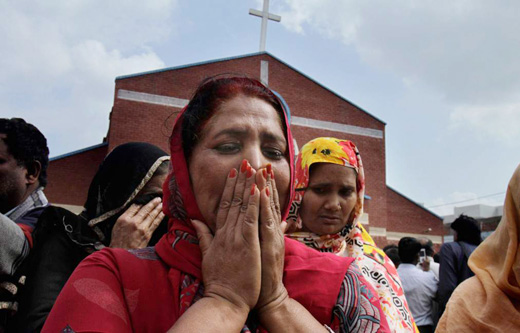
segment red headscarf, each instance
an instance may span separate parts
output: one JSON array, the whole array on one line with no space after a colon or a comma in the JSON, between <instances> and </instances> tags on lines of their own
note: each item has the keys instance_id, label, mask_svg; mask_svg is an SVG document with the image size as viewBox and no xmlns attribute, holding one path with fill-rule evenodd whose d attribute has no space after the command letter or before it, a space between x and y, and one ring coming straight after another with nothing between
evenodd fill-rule
<instances>
[{"instance_id":1,"label":"red headscarf","mask_svg":"<svg viewBox=\"0 0 520 333\"><path fill-rule=\"evenodd\" d=\"M187 163L184 153L182 141L182 129L185 109L177 116L170 141L171 157L171 170L163 186L163 195L164 211L170 218L170 231L156 246L156 252L167 265L176 270L197 277L193 284L200 285L202 258L195 231L188 219L204 220L197 205L191 185ZM352 259L337 260L334 256L316 255L316 251L310 251L297 242L286 239L284 283L291 297L298 299L305 306L307 302L320 310L313 314L322 322L327 323L331 318L331 310L337 298L341 282ZM288 145L288 154L291 176L291 184L294 182L294 152L292 135L290 129L286 110L284 109L285 134ZM289 202L294 190L292 185L284 207L283 220L287 218L290 206ZM309 285L319 286L312 297L306 292ZM191 302L183 294L183 303L189 306ZM177 280L174 284L180 285L183 277L178 275ZM272 97L283 107L283 103L273 94ZM327 268L329 274L325 274L318 267ZM179 316L187 309L181 305ZM338 274L330 274L330 270L336 270ZM306 278L302 278L303 271L305 271ZM255 80L254 83L261 84Z\"/></svg>"}]
</instances>

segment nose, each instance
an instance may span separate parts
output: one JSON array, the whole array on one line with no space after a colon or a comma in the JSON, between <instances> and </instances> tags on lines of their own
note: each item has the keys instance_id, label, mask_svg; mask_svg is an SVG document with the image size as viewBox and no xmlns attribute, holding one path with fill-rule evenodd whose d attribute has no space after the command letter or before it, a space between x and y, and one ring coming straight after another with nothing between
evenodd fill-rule
<instances>
[{"instance_id":1,"label":"nose","mask_svg":"<svg viewBox=\"0 0 520 333\"><path fill-rule=\"evenodd\" d=\"M266 167L269 162L267 158L263 155L261 150L260 147L251 147L246 150L243 158L244 158L250 163L251 167L257 170L261 168Z\"/></svg>"},{"instance_id":2,"label":"nose","mask_svg":"<svg viewBox=\"0 0 520 333\"><path fill-rule=\"evenodd\" d=\"M337 211L341 209L339 196L335 194L332 194L327 197L324 207L325 209L333 211Z\"/></svg>"}]
</instances>

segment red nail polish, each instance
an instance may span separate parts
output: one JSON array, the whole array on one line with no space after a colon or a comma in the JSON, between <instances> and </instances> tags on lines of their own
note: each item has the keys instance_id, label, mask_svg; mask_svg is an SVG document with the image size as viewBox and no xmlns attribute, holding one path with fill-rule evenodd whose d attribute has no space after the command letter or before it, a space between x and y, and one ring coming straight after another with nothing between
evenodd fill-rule
<instances>
[{"instance_id":1,"label":"red nail polish","mask_svg":"<svg viewBox=\"0 0 520 333\"><path fill-rule=\"evenodd\" d=\"M236 175L236 169L233 168L233 170L232 168L229 174L229 178L234 178Z\"/></svg>"},{"instance_id":2,"label":"red nail polish","mask_svg":"<svg viewBox=\"0 0 520 333\"><path fill-rule=\"evenodd\" d=\"M251 166L248 166L247 169L247 175L246 173L247 178L250 178L252 175L253 174Z\"/></svg>"},{"instance_id":3,"label":"red nail polish","mask_svg":"<svg viewBox=\"0 0 520 333\"><path fill-rule=\"evenodd\" d=\"M246 172L248 164L247 160L244 159L241 164L241 172L244 173Z\"/></svg>"},{"instance_id":4,"label":"red nail polish","mask_svg":"<svg viewBox=\"0 0 520 333\"><path fill-rule=\"evenodd\" d=\"M269 164L267 164L267 173L270 174L272 173L272 166L269 162Z\"/></svg>"},{"instance_id":5,"label":"red nail polish","mask_svg":"<svg viewBox=\"0 0 520 333\"><path fill-rule=\"evenodd\" d=\"M262 170L263 176L266 180L267 178L267 173L266 169L264 169Z\"/></svg>"},{"instance_id":6,"label":"red nail polish","mask_svg":"<svg viewBox=\"0 0 520 333\"><path fill-rule=\"evenodd\" d=\"M274 170L272 170L271 173L271 178L274 179L275 178L274 174Z\"/></svg>"},{"instance_id":7,"label":"red nail polish","mask_svg":"<svg viewBox=\"0 0 520 333\"><path fill-rule=\"evenodd\" d=\"M266 194L269 198L270 193L269 189L270 188L266 187Z\"/></svg>"},{"instance_id":8,"label":"red nail polish","mask_svg":"<svg viewBox=\"0 0 520 333\"><path fill-rule=\"evenodd\" d=\"M256 188L256 184L252 184L251 189L251 195L254 195L255 193Z\"/></svg>"}]
</instances>

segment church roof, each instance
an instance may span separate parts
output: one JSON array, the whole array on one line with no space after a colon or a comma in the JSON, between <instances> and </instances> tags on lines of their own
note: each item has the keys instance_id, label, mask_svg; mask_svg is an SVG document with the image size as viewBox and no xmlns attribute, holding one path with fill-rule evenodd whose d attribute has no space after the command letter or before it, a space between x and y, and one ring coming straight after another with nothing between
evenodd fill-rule
<instances>
[{"instance_id":1,"label":"church roof","mask_svg":"<svg viewBox=\"0 0 520 333\"><path fill-rule=\"evenodd\" d=\"M116 77L115 81L146 75L181 69L198 66L244 58L256 56L261 55L267 55L273 58L284 65L316 84L322 88L330 92L343 100L348 103L354 106L358 109L385 125L387 124L382 120L347 99L309 76L268 52L256 52L254 53L247 54L231 57L229 57L194 63L155 70L120 76Z\"/></svg>"},{"instance_id":2,"label":"church roof","mask_svg":"<svg viewBox=\"0 0 520 333\"><path fill-rule=\"evenodd\" d=\"M82 153L102 147L107 146L108 146L108 142L104 142L102 143L84 148L74 151L64 154L53 157L49 159L49 161L53 161L61 159L75 155Z\"/></svg>"},{"instance_id":3,"label":"church roof","mask_svg":"<svg viewBox=\"0 0 520 333\"><path fill-rule=\"evenodd\" d=\"M398 191L391 187L387 184L387 188L392 191L394 192L403 198L409 201L423 210L427 211L427 212L441 220L443 220L443 217L440 216L424 206L411 199Z\"/></svg>"}]
</instances>

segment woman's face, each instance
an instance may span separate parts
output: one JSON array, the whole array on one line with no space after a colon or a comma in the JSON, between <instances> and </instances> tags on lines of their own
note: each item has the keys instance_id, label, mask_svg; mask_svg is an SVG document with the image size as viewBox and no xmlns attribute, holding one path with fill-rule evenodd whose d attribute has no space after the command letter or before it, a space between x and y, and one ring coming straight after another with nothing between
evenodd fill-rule
<instances>
[{"instance_id":1,"label":"woman's face","mask_svg":"<svg viewBox=\"0 0 520 333\"><path fill-rule=\"evenodd\" d=\"M246 159L255 170L265 167L271 162L275 175L276 183L280 198L280 203L284 205L289 194L290 176L290 171L288 159L288 145L282 127L280 117L274 108L262 99L240 95L224 102L218 107L201 132L201 137L198 143L193 149L189 163L189 172L196 201L201 213L209 227L214 231L216 216L224 186L229 173L232 168L239 170L242 160Z\"/></svg>"},{"instance_id":2,"label":"woman's face","mask_svg":"<svg viewBox=\"0 0 520 333\"><path fill-rule=\"evenodd\" d=\"M352 222L350 218L358 199L356 184L356 173L354 169L340 165L327 163L317 163L312 165L309 183L308 187L305 192L299 213L302 220L303 230L312 232L319 235L338 233L343 227Z\"/></svg>"}]
</instances>

